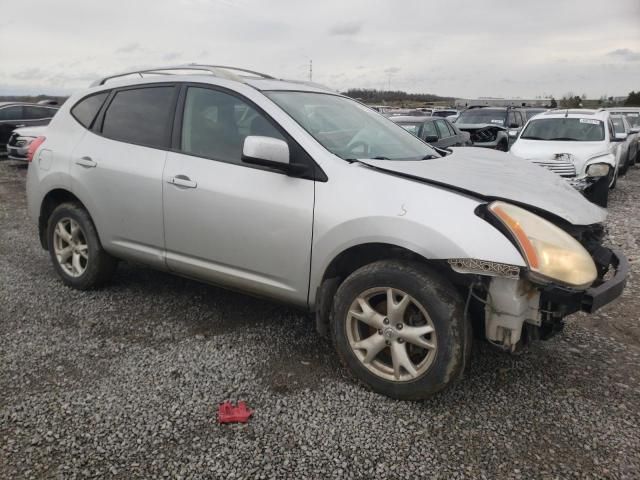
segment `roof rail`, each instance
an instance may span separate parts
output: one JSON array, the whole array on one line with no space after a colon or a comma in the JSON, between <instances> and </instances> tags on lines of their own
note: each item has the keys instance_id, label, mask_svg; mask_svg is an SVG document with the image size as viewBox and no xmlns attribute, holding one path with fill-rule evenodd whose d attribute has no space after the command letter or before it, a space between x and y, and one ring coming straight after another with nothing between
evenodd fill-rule
<instances>
[{"instance_id":1,"label":"roof rail","mask_svg":"<svg viewBox=\"0 0 640 480\"><path fill-rule=\"evenodd\" d=\"M92 83L91 87L103 85L107 82L116 78L138 74L142 79L144 74L171 75L173 71L182 71L186 70L201 71L211 73L213 76L238 81L243 81L243 77L247 76L246 74L266 79L274 79L274 77L261 73L237 67L217 65L206 65L193 63L188 64L169 66L164 66L128 71L100 78Z\"/></svg>"}]
</instances>

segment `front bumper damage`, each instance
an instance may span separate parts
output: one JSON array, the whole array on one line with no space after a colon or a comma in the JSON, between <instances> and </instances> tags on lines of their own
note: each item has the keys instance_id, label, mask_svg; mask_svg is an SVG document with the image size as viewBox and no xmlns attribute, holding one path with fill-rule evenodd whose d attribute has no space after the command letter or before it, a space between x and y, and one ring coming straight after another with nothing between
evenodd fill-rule
<instances>
[{"instance_id":1,"label":"front bumper damage","mask_svg":"<svg viewBox=\"0 0 640 480\"><path fill-rule=\"evenodd\" d=\"M601 177L589 177L573 178L567 179L568 183L577 190L581 192L588 200L598 205L606 208L608 203L609 179L605 176Z\"/></svg>"},{"instance_id":2,"label":"front bumper damage","mask_svg":"<svg viewBox=\"0 0 640 480\"><path fill-rule=\"evenodd\" d=\"M529 340L537 338L546 338L561 329L563 318L568 315L580 311L592 313L620 296L625 287L630 266L628 260L621 252L604 247L600 247L591 254L598 268L598 278L591 287L585 290L577 290L555 284L537 285L525 278L513 278L495 277L491 279L484 304L484 323L485 335L488 341L504 350L514 351Z\"/></svg>"}]
</instances>

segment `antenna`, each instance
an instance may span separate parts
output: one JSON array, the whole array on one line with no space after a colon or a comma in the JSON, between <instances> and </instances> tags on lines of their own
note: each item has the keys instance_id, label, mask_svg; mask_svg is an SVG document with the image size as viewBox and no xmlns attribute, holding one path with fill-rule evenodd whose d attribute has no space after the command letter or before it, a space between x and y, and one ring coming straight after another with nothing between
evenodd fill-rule
<instances>
[{"instance_id":1,"label":"antenna","mask_svg":"<svg viewBox=\"0 0 640 480\"><path fill-rule=\"evenodd\" d=\"M312 79L313 70L312 63L312 59L310 59L309 66L309 80L311 83Z\"/></svg>"}]
</instances>

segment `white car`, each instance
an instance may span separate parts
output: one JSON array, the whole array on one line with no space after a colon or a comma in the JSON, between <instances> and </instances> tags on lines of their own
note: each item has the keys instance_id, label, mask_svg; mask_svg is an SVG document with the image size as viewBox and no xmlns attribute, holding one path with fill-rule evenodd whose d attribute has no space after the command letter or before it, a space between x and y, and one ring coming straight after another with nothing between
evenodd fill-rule
<instances>
[{"instance_id":1,"label":"white car","mask_svg":"<svg viewBox=\"0 0 640 480\"><path fill-rule=\"evenodd\" d=\"M552 171L565 178L574 187L583 193L588 199L602 206L607 206L608 190L615 187L618 171L619 142L624 139L617 137L608 111L602 110L590 110L586 109L570 110L563 109L550 111L537 115L528 122L511 149L511 153L518 157L529 160Z\"/></svg>"}]
</instances>

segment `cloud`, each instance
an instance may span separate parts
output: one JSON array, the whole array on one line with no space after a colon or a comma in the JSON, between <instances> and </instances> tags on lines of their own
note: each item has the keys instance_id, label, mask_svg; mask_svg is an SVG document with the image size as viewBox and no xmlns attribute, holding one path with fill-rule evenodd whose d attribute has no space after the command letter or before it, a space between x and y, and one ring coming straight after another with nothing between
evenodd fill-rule
<instances>
[{"instance_id":1,"label":"cloud","mask_svg":"<svg viewBox=\"0 0 640 480\"><path fill-rule=\"evenodd\" d=\"M336 24L329 29L329 33L332 35L342 35L347 36L354 35L360 32L362 26L362 22L346 22L344 23Z\"/></svg>"},{"instance_id":2,"label":"cloud","mask_svg":"<svg viewBox=\"0 0 640 480\"><path fill-rule=\"evenodd\" d=\"M115 50L115 53L132 53L141 50L141 47L139 43L131 43L124 45Z\"/></svg>"},{"instance_id":3,"label":"cloud","mask_svg":"<svg viewBox=\"0 0 640 480\"><path fill-rule=\"evenodd\" d=\"M45 75L44 71L36 67L28 68L24 70L19 71L12 75L12 78L19 80L32 80L37 78L41 78Z\"/></svg>"},{"instance_id":4,"label":"cloud","mask_svg":"<svg viewBox=\"0 0 640 480\"><path fill-rule=\"evenodd\" d=\"M172 61L177 59L181 57L183 55L179 52L166 52L162 57L163 60L166 61Z\"/></svg>"},{"instance_id":5,"label":"cloud","mask_svg":"<svg viewBox=\"0 0 640 480\"><path fill-rule=\"evenodd\" d=\"M617 49L607 53L607 56L615 57L620 58L626 61L636 61L640 60L640 52L636 52L631 50L627 48L620 48L622 49Z\"/></svg>"}]
</instances>

